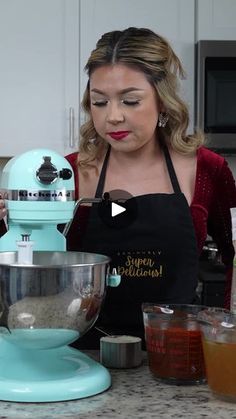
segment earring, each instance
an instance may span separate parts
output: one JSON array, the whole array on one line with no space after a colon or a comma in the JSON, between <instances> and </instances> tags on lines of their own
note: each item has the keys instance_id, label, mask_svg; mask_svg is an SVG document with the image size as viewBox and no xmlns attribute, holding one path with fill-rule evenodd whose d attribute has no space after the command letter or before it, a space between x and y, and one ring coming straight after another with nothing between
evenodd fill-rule
<instances>
[{"instance_id":1,"label":"earring","mask_svg":"<svg viewBox=\"0 0 236 419\"><path fill-rule=\"evenodd\" d=\"M163 128L165 127L167 123L169 118L167 114L168 113L164 113L160 112L159 117L158 126Z\"/></svg>"}]
</instances>

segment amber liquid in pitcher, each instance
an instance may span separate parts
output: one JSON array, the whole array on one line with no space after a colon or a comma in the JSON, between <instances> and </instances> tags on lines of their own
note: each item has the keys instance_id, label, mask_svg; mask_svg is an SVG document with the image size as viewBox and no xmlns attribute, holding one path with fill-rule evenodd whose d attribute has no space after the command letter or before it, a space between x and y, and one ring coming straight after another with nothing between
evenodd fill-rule
<instances>
[{"instance_id":1,"label":"amber liquid in pitcher","mask_svg":"<svg viewBox=\"0 0 236 419\"><path fill-rule=\"evenodd\" d=\"M229 400L236 401L236 343L230 343L214 342L203 339L203 347L206 364L208 384L211 389L216 395L224 397Z\"/></svg>"}]
</instances>

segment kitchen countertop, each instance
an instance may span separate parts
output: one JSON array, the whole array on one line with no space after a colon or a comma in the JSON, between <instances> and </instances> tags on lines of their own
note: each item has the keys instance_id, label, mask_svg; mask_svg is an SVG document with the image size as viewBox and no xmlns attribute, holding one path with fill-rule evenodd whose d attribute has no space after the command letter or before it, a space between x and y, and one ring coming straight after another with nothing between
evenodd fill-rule
<instances>
[{"instance_id":1,"label":"kitchen countertop","mask_svg":"<svg viewBox=\"0 0 236 419\"><path fill-rule=\"evenodd\" d=\"M89 419L93 418L112 419L121 418L125 419L132 418L138 419L161 418L165 419L176 418L185 418L198 419L202 418L223 419L236 418L236 405L218 400L210 393L207 385L183 386L168 385L155 380L149 371L145 352L143 352L143 362L140 367L129 369L110 369L112 380L112 386L106 392L87 398L73 401L50 403L20 403L0 402L0 418L20 419L31 418L49 419L56 418ZM84 351L93 358L98 359L98 351Z\"/></svg>"}]
</instances>

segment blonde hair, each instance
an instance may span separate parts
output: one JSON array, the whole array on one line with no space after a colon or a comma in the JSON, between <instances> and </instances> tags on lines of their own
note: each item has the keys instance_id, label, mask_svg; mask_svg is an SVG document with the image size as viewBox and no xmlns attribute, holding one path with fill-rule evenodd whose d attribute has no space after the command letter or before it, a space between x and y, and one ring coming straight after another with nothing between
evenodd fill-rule
<instances>
[{"instance_id":1,"label":"blonde hair","mask_svg":"<svg viewBox=\"0 0 236 419\"><path fill-rule=\"evenodd\" d=\"M121 63L135 69L142 71L145 75L147 79L157 92L157 96L163 104L168 117L168 121L165 127L160 128L162 138L171 145L173 149L182 154L192 154L199 146L203 144L204 138L201 132L197 132L192 135L187 135L187 130L189 122L189 114L188 109L184 101L178 96L179 82L178 78L184 78L184 71L180 61L174 52L167 40L150 30L145 28L137 28L131 27L122 31L114 31L106 33L98 40L96 47L92 52L85 67L88 77L98 68L105 65L113 65L117 63ZM97 134L91 117L90 106L89 80L82 101L82 107L87 115L87 122L82 125L80 131L81 136L80 147L80 164L81 168L88 165L102 154L107 147L107 143Z\"/></svg>"}]
</instances>

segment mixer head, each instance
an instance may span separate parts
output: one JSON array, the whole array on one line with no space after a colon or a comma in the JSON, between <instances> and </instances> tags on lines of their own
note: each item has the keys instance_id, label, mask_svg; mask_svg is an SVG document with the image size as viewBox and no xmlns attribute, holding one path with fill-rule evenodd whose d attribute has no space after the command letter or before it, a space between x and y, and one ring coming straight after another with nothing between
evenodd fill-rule
<instances>
[{"instance_id":1,"label":"mixer head","mask_svg":"<svg viewBox=\"0 0 236 419\"><path fill-rule=\"evenodd\" d=\"M57 231L57 224L65 224L69 222L73 216L74 206L74 178L73 171L68 161L63 157L54 151L47 149L34 149L13 158L5 165L2 175L1 190L6 202L8 210L8 232L0 239L0 251L12 250L16 249L16 240L20 240L22 234L30 234L32 240L34 240L36 245L35 250L65 250L65 239L62 234Z\"/></svg>"}]
</instances>

